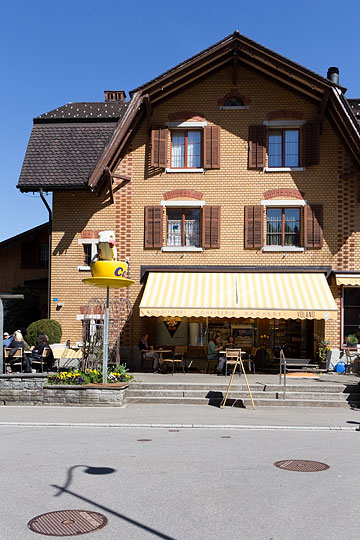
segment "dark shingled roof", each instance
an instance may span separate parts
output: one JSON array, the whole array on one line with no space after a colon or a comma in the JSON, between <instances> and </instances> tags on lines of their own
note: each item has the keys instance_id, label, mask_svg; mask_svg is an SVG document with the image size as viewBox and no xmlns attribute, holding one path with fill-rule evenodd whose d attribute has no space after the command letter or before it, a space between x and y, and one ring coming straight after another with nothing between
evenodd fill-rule
<instances>
[{"instance_id":1,"label":"dark shingled roof","mask_svg":"<svg viewBox=\"0 0 360 540\"><path fill-rule=\"evenodd\" d=\"M113 101L115 102L85 103L69 103L34 119L34 123L18 184L21 191L35 191L40 188L50 191L58 189L75 189L86 188L88 179L107 145L113 133L118 121L126 112L129 103Z\"/></svg>"},{"instance_id":2,"label":"dark shingled roof","mask_svg":"<svg viewBox=\"0 0 360 540\"><path fill-rule=\"evenodd\" d=\"M107 102L78 102L66 104L44 114L40 115L34 119L34 123L38 123L46 121L72 121L70 122L87 120L92 121L116 121L120 119L125 112L128 105L128 102L112 101Z\"/></svg>"},{"instance_id":3,"label":"dark shingled roof","mask_svg":"<svg viewBox=\"0 0 360 540\"><path fill-rule=\"evenodd\" d=\"M75 123L61 123L51 124L34 124L19 180L18 187L23 191L31 191L40 189L48 190L72 188L83 188L87 186L88 178L96 165L112 135L116 124L112 123L87 123L83 124Z\"/></svg>"}]
</instances>

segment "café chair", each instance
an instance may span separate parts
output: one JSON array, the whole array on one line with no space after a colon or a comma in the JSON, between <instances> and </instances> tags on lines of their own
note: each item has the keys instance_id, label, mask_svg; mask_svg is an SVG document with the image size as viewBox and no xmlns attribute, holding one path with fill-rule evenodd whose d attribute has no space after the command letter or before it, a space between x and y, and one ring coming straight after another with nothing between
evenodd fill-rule
<instances>
[{"instance_id":1,"label":"caf\u00e9 chair","mask_svg":"<svg viewBox=\"0 0 360 540\"><path fill-rule=\"evenodd\" d=\"M6 372L6 367L7 365L11 367L14 366L20 365L20 373L22 373L23 372L22 367L23 353L21 348L16 349L14 353L10 356L10 352L11 348L4 348L4 362L5 374ZM13 361L14 359L18 359L17 361Z\"/></svg>"},{"instance_id":2,"label":"caf\u00e9 chair","mask_svg":"<svg viewBox=\"0 0 360 540\"><path fill-rule=\"evenodd\" d=\"M225 375L229 374L228 373L228 365L233 366L236 364L237 360L241 358L241 349L226 349L225 370ZM239 377L241 374L241 363L238 361L237 367L239 368Z\"/></svg>"},{"instance_id":3,"label":"caf\u00e9 chair","mask_svg":"<svg viewBox=\"0 0 360 540\"><path fill-rule=\"evenodd\" d=\"M47 355L48 356L49 356L51 351L50 347L45 347L41 355L39 354L33 353L32 358L32 366L34 366L34 364L39 364L41 369L41 373L43 373L43 367L46 362Z\"/></svg>"},{"instance_id":4,"label":"caf\u00e9 chair","mask_svg":"<svg viewBox=\"0 0 360 540\"><path fill-rule=\"evenodd\" d=\"M187 351L187 346L175 346L174 352L172 357L164 359L163 364L168 363L172 363L172 374L174 374L174 370L175 366L176 363L182 365L183 373L185 373L185 365L184 356Z\"/></svg>"}]
</instances>

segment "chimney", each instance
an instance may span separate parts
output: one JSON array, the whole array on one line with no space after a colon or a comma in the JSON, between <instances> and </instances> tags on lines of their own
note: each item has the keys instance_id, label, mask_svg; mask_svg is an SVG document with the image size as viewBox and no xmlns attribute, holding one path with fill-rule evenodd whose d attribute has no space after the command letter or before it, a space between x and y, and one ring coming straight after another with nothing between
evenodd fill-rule
<instances>
[{"instance_id":1,"label":"chimney","mask_svg":"<svg viewBox=\"0 0 360 540\"><path fill-rule=\"evenodd\" d=\"M105 95L105 102L114 101L116 101L125 102L126 94L124 90L109 91L108 89L108 91L104 91Z\"/></svg>"},{"instance_id":2,"label":"chimney","mask_svg":"<svg viewBox=\"0 0 360 540\"><path fill-rule=\"evenodd\" d=\"M327 74L327 78L333 83L338 85L339 83L339 68L337 67L329 67Z\"/></svg>"}]
</instances>

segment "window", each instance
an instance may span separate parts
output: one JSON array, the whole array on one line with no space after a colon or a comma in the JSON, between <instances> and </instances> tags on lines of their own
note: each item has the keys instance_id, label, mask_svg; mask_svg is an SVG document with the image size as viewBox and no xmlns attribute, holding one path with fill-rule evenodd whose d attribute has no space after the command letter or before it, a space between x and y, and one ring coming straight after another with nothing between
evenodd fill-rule
<instances>
[{"instance_id":1,"label":"window","mask_svg":"<svg viewBox=\"0 0 360 540\"><path fill-rule=\"evenodd\" d=\"M203 249L216 248L220 248L220 228L221 210L219 206L207 206L204 201L177 200L173 201L166 200L161 202L160 206L147 206L144 210L144 249L159 249L163 251L202 251ZM163 216L166 216L166 226L163 222Z\"/></svg>"},{"instance_id":2,"label":"window","mask_svg":"<svg viewBox=\"0 0 360 540\"><path fill-rule=\"evenodd\" d=\"M167 208L167 246L177 246L200 247L200 208Z\"/></svg>"},{"instance_id":3,"label":"window","mask_svg":"<svg viewBox=\"0 0 360 540\"><path fill-rule=\"evenodd\" d=\"M299 167L299 129L272 129L269 132L268 161L269 167Z\"/></svg>"},{"instance_id":4,"label":"window","mask_svg":"<svg viewBox=\"0 0 360 540\"><path fill-rule=\"evenodd\" d=\"M201 147L202 139L200 130L190 130L186 131L174 130L171 134L171 168L199 168L201 165Z\"/></svg>"},{"instance_id":5,"label":"window","mask_svg":"<svg viewBox=\"0 0 360 540\"><path fill-rule=\"evenodd\" d=\"M80 238L77 243L82 246L82 256L81 260L82 264L78 266L78 270L83 271L90 270L91 261L97 252L97 248L98 240L96 239Z\"/></svg>"},{"instance_id":6,"label":"window","mask_svg":"<svg viewBox=\"0 0 360 540\"><path fill-rule=\"evenodd\" d=\"M235 97L230 97L232 98L227 99L225 103L225 106L228 107L235 107L244 106L244 105L243 101L239 98Z\"/></svg>"},{"instance_id":7,"label":"window","mask_svg":"<svg viewBox=\"0 0 360 540\"><path fill-rule=\"evenodd\" d=\"M39 267L47 269L49 265L49 246L46 244L40 244L39 261Z\"/></svg>"},{"instance_id":8,"label":"window","mask_svg":"<svg viewBox=\"0 0 360 540\"><path fill-rule=\"evenodd\" d=\"M344 291L343 304L344 308L343 325L344 323L343 331L344 343L348 334L356 334L359 339L360 335L360 288L356 287L344 287Z\"/></svg>"},{"instance_id":9,"label":"window","mask_svg":"<svg viewBox=\"0 0 360 540\"><path fill-rule=\"evenodd\" d=\"M300 208L266 208L266 229L267 233L266 240L266 245L281 246L300 246Z\"/></svg>"}]
</instances>

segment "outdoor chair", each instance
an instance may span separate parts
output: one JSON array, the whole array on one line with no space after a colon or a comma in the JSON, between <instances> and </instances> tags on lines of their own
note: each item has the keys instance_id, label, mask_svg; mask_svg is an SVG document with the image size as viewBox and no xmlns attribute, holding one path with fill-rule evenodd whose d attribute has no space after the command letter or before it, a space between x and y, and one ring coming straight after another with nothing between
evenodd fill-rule
<instances>
[{"instance_id":1,"label":"outdoor chair","mask_svg":"<svg viewBox=\"0 0 360 540\"><path fill-rule=\"evenodd\" d=\"M5 374L7 365L11 368L10 369L14 366L20 365L20 373L22 373L22 369L23 353L21 348L18 348L10 357L10 352L11 348L4 348L4 364ZM13 361L14 359L18 359L17 361Z\"/></svg>"},{"instance_id":2,"label":"outdoor chair","mask_svg":"<svg viewBox=\"0 0 360 540\"><path fill-rule=\"evenodd\" d=\"M229 374L228 373L228 365L233 366L236 364L237 360L241 358L241 349L226 349L225 368L225 375ZM239 360L237 366L239 369L239 377L241 374L241 364Z\"/></svg>"},{"instance_id":3,"label":"outdoor chair","mask_svg":"<svg viewBox=\"0 0 360 540\"><path fill-rule=\"evenodd\" d=\"M35 363L36 364L40 365L41 373L43 373L43 367L45 363L47 364L46 358L49 356L51 350L50 347L45 347L41 355L39 354L33 353L32 358L32 365L33 367Z\"/></svg>"},{"instance_id":4,"label":"outdoor chair","mask_svg":"<svg viewBox=\"0 0 360 540\"><path fill-rule=\"evenodd\" d=\"M73 349L65 347L60 358L58 358L58 371L61 368L79 368L82 360L83 360L83 349Z\"/></svg>"},{"instance_id":5,"label":"outdoor chair","mask_svg":"<svg viewBox=\"0 0 360 540\"><path fill-rule=\"evenodd\" d=\"M164 359L163 364L168 363L172 363L172 374L174 374L175 364L179 364L181 363L183 371L184 374L185 372L185 365L184 356L187 351L187 346L175 346L175 349L172 357Z\"/></svg>"},{"instance_id":6,"label":"outdoor chair","mask_svg":"<svg viewBox=\"0 0 360 540\"><path fill-rule=\"evenodd\" d=\"M353 355L351 355L351 351L349 349L345 348L345 358L346 360L345 373L350 373L353 371L352 368L355 361L358 357L358 351Z\"/></svg>"}]
</instances>

